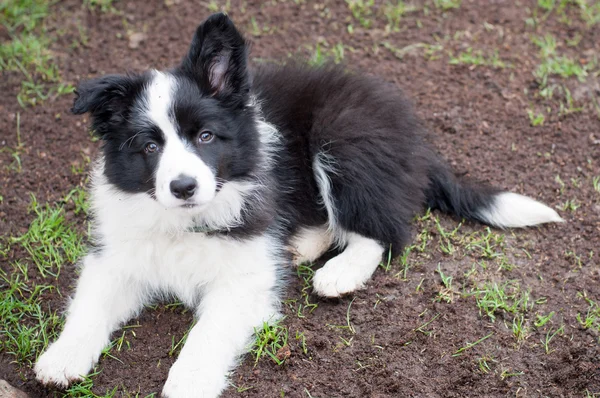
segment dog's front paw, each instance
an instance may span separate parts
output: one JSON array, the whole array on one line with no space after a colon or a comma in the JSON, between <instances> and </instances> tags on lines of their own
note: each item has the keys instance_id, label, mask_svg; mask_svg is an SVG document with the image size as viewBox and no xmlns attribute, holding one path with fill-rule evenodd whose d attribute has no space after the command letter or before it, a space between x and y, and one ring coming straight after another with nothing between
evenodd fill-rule
<instances>
[{"instance_id":1,"label":"dog's front paw","mask_svg":"<svg viewBox=\"0 0 600 398\"><path fill-rule=\"evenodd\" d=\"M64 388L73 382L81 380L90 371L94 364L94 358L84 354L83 348L64 344L58 341L49 347L47 351L41 355L35 365L34 370L37 380L45 385L53 385Z\"/></svg>"},{"instance_id":2,"label":"dog's front paw","mask_svg":"<svg viewBox=\"0 0 600 398\"><path fill-rule=\"evenodd\" d=\"M216 374L213 370L203 371L199 369L197 363L187 364L179 358L170 369L168 378L163 388L162 393L162 398L217 398L226 386L225 375Z\"/></svg>"}]
</instances>

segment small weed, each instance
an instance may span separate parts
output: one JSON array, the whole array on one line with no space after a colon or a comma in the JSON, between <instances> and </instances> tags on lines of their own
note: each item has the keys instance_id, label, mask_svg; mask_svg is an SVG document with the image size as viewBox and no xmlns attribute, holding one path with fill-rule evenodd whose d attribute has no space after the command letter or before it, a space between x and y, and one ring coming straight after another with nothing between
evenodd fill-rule
<instances>
[{"instance_id":1,"label":"small weed","mask_svg":"<svg viewBox=\"0 0 600 398\"><path fill-rule=\"evenodd\" d=\"M386 31L391 32L389 31L399 32L400 22L402 18L406 13L415 11L416 9L414 6L406 5L403 0L397 0L395 4L388 1L383 7L383 13L386 17L388 22L386 26Z\"/></svg>"},{"instance_id":2,"label":"small weed","mask_svg":"<svg viewBox=\"0 0 600 398\"><path fill-rule=\"evenodd\" d=\"M175 340L175 336L172 336L172 341L171 348L169 351L168 355L171 356L178 355L181 350L185 344L186 341L189 335L189 334L195 325L194 321L188 328L181 338L177 341Z\"/></svg>"},{"instance_id":3,"label":"small weed","mask_svg":"<svg viewBox=\"0 0 600 398\"><path fill-rule=\"evenodd\" d=\"M255 366L261 358L265 356L269 357L278 365L282 365L289 355L286 356L281 354L280 350L286 350L288 339L288 329L280 323L284 320L282 319L272 323L264 322L262 328L255 329L255 341L250 350L250 353L255 357Z\"/></svg>"},{"instance_id":4,"label":"small weed","mask_svg":"<svg viewBox=\"0 0 600 398\"><path fill-rule=\"evenodd\" d=\"M235 387L236 392L241 393L249 390L255 387L251 386L245 386L243 385L237 386L231 382L228 383L231 385L234 389Z\"/></svg>"},{"instance_id":5,"label":"small weed","mask_svg":"<svg viewBox=\"0 0 600 398\"><path fill-rule=\"evenodd\" d=\"M456 352L454 352L452 356L454 357L462 355L463 352L479 344L487 339L493 335L494 334L493 332L489 334L472 343L468 343L463 347L459 348Z\"/></svg>"},{"instance_id":6,"label":"small weed","mask_svg":"<svg viewBox=\"0 0 600 398\"><path fill-rule=\"evenodd\" d=\"M500 375L501 380L504 380L511 377L515 377L520 376L524 374L524 372L520 371L511 371L507 369L503 369Z\"/></svg>"},{"instance_id":7,"label":"small weed","mask_svg":"<svg viewBox=\"0 0 600 398\"><path fill-rule=\"evenodd\" d=\"M380 266L387 272L389 272L391 268L392 256L392 249L390 244L390 247L388 251L387 259L385 263L380 263Z\"/></svg>"},{"instance_id":8,"label":"small weed","mask_svg":"<svg viewBox=\"0 0 600 398\"><path fill-rule=\"evenodd\" d=\"M371 27L373 22L372 20L373 14L374 0L346 0L349 9L353 16L359 23L362 27L367 29Z\"/></svg>"},{"instance_id":9,"label":"small weed","mask_svg":"<svg viewBox=\"0 0 600 398\"><path fill-rule=\"evenodd\" d=\"M453 289L452 283L453 277L448 275L445 275L441 269L441 264L439 263L436 271L440 276L443 286L438 293L438 296L436 297L436 301L444 301L450 304L453 300L453 296L455 292Z\"/></svg>"},{"instance_id":10,"label":"small weed","mask_svg":"<svg viewBox=\"0 0 600 398\"><path fill-rule=\"evenodd\" d=\"M585 315L578 313L576 317L579 324L585 329L595 330L595 331L600 333L600 307L598 303L588 297L586 292L578 293L577 296L585 300L589 306Z\"/></svg>"},{"instance_id":11,"label":"small weed","mask_svg":"<svg viewBox=\"0 0 600 398\"><path fill-rule=\"evenodd\" d=\"M559 333L563 334L562 333L564 330L564 325L561 326L561 327L557 329L553 334L551 328L546 334L544 338L540 340L545 350L546 354L550 354L553 350L551 350L549 346L552 339Z\"/></svg>"},{"instance_id":12,"label":"small weed","mask_svg":"<svg viewBox=\"0 0 600 398\"><path fill-rule=\"evenodd\" d=\"M432 331L426 330L427 329L425 328L441 316L440 315L438 312L433 318L421 325L415 329L414 330L415 332L419 332L425 334L423 335L430 336L432 333Z\"/></svg>"},{"instance_id":13,"label":"small weed","mask_svg":"<svg viewBox=\"0 0 600 398\"><path fill-rule=\"evenodd\" d=\"M546 325L552 318L555 314L555 312L553 311L549 313L549 314L545 316L537 314L536 317L536 321L534 322L534 326L539 329Z\"/></svg>"},{"instance_id":14,"label":"small weed","mask_svg":"<svg viewBox=\"0 0 600 398\"><path fill-rule=\"evenodd\" d=\"M522 291L518 282L514 281L509 281L501 285L495 282L491 283L487 283L483 286L478 288L474 293L478 308L490 318L490 320L495 321L497 313L504 312L515 314L523 313L532 307L530 295L529 291Z\"/></svg>"},{"instance_id":15,"label":"small weed","mask_svg":"<svg viewBox=\"0 0 600 398\"><path fill-rule=\"evenodd\" d=\"M478 359L478 366L481 372L485 374L490 373L491 369L490 363L495 362L496 362L492 356L487 356L487 355Z\"/></svg>"},{"instance_id":16,"label":"small weed","mask_svg":"<svg viewBox=\"0 0 600 398\"><path fill-rule=\"evenodd\" d=\"M526 320L522 314L518 314L513 318L512 327L512 332L518 344L523 341L527 338L528 334L528 329L526 325Z\"/></svg>"},{"instance_id":17,"label":"small weed","mask_svg":"<svg viewBox=\"0 0 600 398\"><path fill-rule=\"evenodd\" d=\"M308 61L309 65L317 67L325 64L330 60L334 62L335 64L339 64L344 58L344 46L341 42L335 45L329 50L323 50L324 45L326 47L328 43L322 42L318 42L315 48L313 53Z\"/></svg>"},{"instance_id":18,"label":"small weed","mask_svg":"<svg viewBox=\"0 0 600 398\"><path fill-rule=\"evenodd\" d=\"M444 11L447 11L452 9L456 9L460 8L462 0L433 0L435 7Z\"/></svg>"},{"instance_id":19,"label":"small weed","mask_svg":"<svg viewBox=\"0 0 600 398\"><path fill-rule=\"evenodd\" d=\"M83 5L89 9L89 10L94 11L98 9L102 12L105 13L109 12L114 13L117 11L113 6L114 0L83 0Z\"/></svg>"},{"instance_id":20,"label":"small weed","mask_svg":"<svg viewBox=\"0 0 600 398\"><path fill-rule=\"evenodd\" d=\"M570 200L566 200L563 204L557 206L560 210L565 211L575 212L580 206L581 205L577 203L577 201L573 199L568 199Z\"/></svg>"},{"instance_id":21,"label":"small weed","mask_svg":"<svg viewBox=\"0 0 600 398\"><path fill-rule=\"evenodd\" d=\"M545 121L545 117L543 112L538 114L536 114L533 110L529 109L527 111L531 126L535 127L543 125Z\"/></svg>"},{"instance_id":22,"label":"small weed","mask_svg":"<svg viewBox=\"0 0 600 398\"><path fill-rule=\"evenodd\" d=\"M117 392L118 386L115 387L111 390L106 392L106 394L101 396L98 395L92 391L94 382L93 379L101 372L95 368L92 373L85 376L83 380L72 385L65 391L67 397L96 398L112 398L116 396Z\"/></svg>"},{"instance_id":23,"label":"small weed","mask_svg":"<svg viewBox=\"0 0 600 398\"><path fill-rule=\"evenodd\" d=\"M503 68L507 67L506 63L499 58L499 55L497 50L489 57L484 56L482 51L480 50L474 52L472 48L468 48L465 52L460 52L456 58L451 52L449 55L449 63L453 65L458 65L460 64L476 66L490 66L496 68Z\"/></svg>"},{"instance_id":24,"label":"small weed","mask_svg":"<svg viewBox=\"0 0 600 398\"><path fill-rule=\"evenodd\" d=\"M482 258L487 259L495 259L504 256L503 250L505 235L494 232L487 226L485 229L485 234L481 232L477 232L471 235L470 239L466 247L467 250L474 252Z\"/></svg>"},{"instance_id":25,"label":"small weed","mask_svg":"<svg viewBox=\"0 0 600 398\"><path fill-rule=\"evenodd\" d=\"M299 332L297 331L295 336L296 340L300 341L301 349L302 347L302 351L306 356L308 353L308 348L306 344L306 338L304 334L304 332Z\"/></svg>"},{"instance_id":26,"label":"small weed","mask_svg":"<svg viewBox=\"0 0 600 398\"><path fill-rule=\"evenodd\" d=\"M314 276L315 272L310 266L304 264L300 264L297 268L297 273L298 277L302 280L302 285L301 298L303 302L294 307L298 300L287 300L287 302L291 307L296 309L296 313L299 318L304 318L306 309L311 314L318 306L318 304L310 302L310 293L312 289L312 280Z\"/></svg>"},{"instance_id":27,"label":"small weed","mask_svg":"<svg viewBox=\"0 0 600 398\"><path fill-rule=\"evenodd\" d=\"M85 250L82 237L71 224L66 221L63 206L47 206L41 207L33 195L30 209L36 216L26 233L16 238L10 238L10 243L21 245L27 252L39 270L42 277L49 275L58 277L63 262L74 263L83 255Z\"/></svg>"},{"instance_id":28,"label":"small weed","mask_svg":"<svg viewBox=\"0 0 600 398\"><path fill-rule=\"evenodd\" d=\"M7 147L0 149L0 153L6 151L10 153L13 158L13 161L9 168L14 170L19 174L22 170L22 166L21 155L24 149L24 145L21 139L20 120L20 112L16 112L16 134L17 142L15 147L11 148Z\"/></svg>"},{"instance_id":29,"label":"small weed","mask_svg":"<svg viewBox=\"0 0 600 398\"><path fill-rule=\"evenodd\" d=\"M600 176L595 176L594 178L593 176L592 183L593 187L596 192L600 193Z\"/></svg>"}]
</instances>

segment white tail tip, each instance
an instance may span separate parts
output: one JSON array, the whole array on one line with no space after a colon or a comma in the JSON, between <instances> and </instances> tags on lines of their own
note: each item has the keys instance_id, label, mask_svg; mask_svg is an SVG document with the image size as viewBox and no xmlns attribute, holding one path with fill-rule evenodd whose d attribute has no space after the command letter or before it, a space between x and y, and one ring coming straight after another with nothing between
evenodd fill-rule
<instances>
[{"instance_id":1,"label":"white tail tip","mask_svg":"<svg viewBox=\"0 0 600 398\"><path fill-rule=\"evenodd\" d=\"M479 215L487 222L492 225L503 228L514 228L531 226L551 222L564 222L557 212L547 206L528 197L514 193L508 192L504 192L495 196L489 209L479 210Z\"/></svg>"}]
</instances>

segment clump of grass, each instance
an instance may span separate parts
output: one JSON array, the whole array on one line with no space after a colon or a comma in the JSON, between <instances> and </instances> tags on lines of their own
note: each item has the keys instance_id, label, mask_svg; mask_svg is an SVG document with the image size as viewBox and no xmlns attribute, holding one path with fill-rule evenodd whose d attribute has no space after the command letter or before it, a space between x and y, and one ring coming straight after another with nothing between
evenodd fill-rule
<instances>
[{"instance_id":1,"label":"clump of grass","mask_svg":"<svg viewBox=\"0 0 600 398\"><path fill-rule=\"evenodd\" d=\"M17 100L21 106L34 105L49 98L52 94L59 95L73 92L73 87L68 84L61 83L58 68L50 51L48 50L51 40L46 31L44 20L48 15L51 2L44 0L6 0L0 3L0 23L8 33L10 40L0 43L0 72L9 71L21 73L22 77L21 89L17 96Z\"/></svg>"},{"instance_id":2,"label":"clump of grass","mask_svg":"<svg viewBox=\"0 0 600 398\"><path fill-rule=\"evenodd\" d=\"M495 50L493 54L489 56L485 56L481 50L473 51L473 48L469 48L465 51L461 52L456 56L452 54L449 55L449 63L453 65L458 65L460 64L476 66L490 66L496 68L503 68L508 67L506 63L500 59L499 55L498 50Z\"/></svg>"},{"instance_id":3,"label":"clump of grass","mask_svg":"<svg viewBox=\"0 0 600 398\"><path fill-rule=\"evenodd\" d=\"M535 113L533 110L529 109L527 111L531 126L535 127L543 125L545 121L545 116L543 112L541 113Z\"/></svg>"},{"instance_id":4,"label":"clump of grass","mask_svg":"<svg viewBox=\"0 0 600 398\"><path fill-rule=\"evenodd\" d=\"M114 0L83 0L83 4L89 9L93 11L99 9L102 13L111 12L113 13L117 11L116 10L114 6Z\"/></svg>"},{"instance_id":5,"label":"clump of grass","mask_svg":"<svg viewBox=\"0 0 600 398\"><path fill-rule=\"evenodd\" d=\"M369 28L372 26L373 8L375 3L374 0L346 0L349 9L353 16L359 23L363 28Z\"/></svg>"},{"instance_id":6,"label":"clump of grass","mask_svg":"<svg viewBox=\"0 0 600 398\"><path fill-rule=\"evenodd\" d=\"M27 232L18 237L10 238L11 244L18 244L28 253L32 261L37 267L42 277L51 276L58 277L63 263L75 263L84 253L85 249L82 236L77 231L74 226L66 221L63 207L58 205L52 206L48 204L41 206L32 194L32 202L29 209L36 215Z\"/></svg>"},{"instance_id":7,"label":"clump of grass","mask_svg":"<svg viewBox=\"0 0 600 398\"><path fill-rule=\"evenodd\" d=\"M40 296L45 290L53 289L53 286L36 285L31 288L26 282L26 269L15 267L10 275L0 269L0 351L13 356L18 364L31 366L35 359L57 335L63 321L57 314L44 310L41 303Z\"/></svg>"},{"instance_id":8,"label":"clump of grass","mask_svg":"<svg viewBox=\"0 0 600 398\"><path fill-rule=\"evenodd\" d=\"M309 60L308 59L308 64L312 66L321 66L330 61L335 62L333 63L338 64L344 60L345 47L343 43L338 43L329 49L327 42L318 42Z\"/></svg>"},{"instance_id":9,"label":"clump of grass","mask_svg":"<svg viewBox=\"0 0 600 398\"><path fill-rule=\"evenodd\" d=\"M452 356L458 356L462 355L463 352L479 344L487 339L493 335L494 334L493 332L489 334L472 343L468 343L464 346L455 351Z\"/></svg>"},{"instance_id":10,"label":"clump of grass","mask_svg":"<svg viewBox=\"0 0 600 398\"><path fill-rule=\"evenodd\" d=\"M584 329L591 330L595 331L596 333L600 333L600 306L597 302L593 300L588 297L586 292L578 293L577 296L585 300L589 306L585 314L578 313L576 317L578 322Z\"/></svg>"},{"instance_id":11,"label":"clump of grass","mask_svg":"<svg viewBox=\"0 0 600 398\"><path fill-rule=\"evenodd\" d=\"M444 11L447 11L452 9L456 9L460 8L462 1L463 0L433 0L435 7Z\"/></svg>"},{"instance_id":12,"label":"clump of grass","mask_svg":"<svg viewBox=\"0 0 600 398\"><path fill-rule=\"evenodd\" d=\"M480 312L488 316L494 322L498 313L521 314L531 309L533 305L529 291L522 291L518 282L514 281L509 281L502 284L494 282L488 282L473 292Z\"/></svg>"},{"instance_id":13,"label":"clump of grass","mask_svg":"<svg viewBox=\"0 0 600 398\"><path fill-rule=\"evenodd\" d=\"M388 2L383 6L382 11L387 19L386 31L391 31L398 32L400 27L400 22L403 16L407 13L415 11L416 9L414 6L408 5L402 0L398 0L394 3Z\"/></svg>"},{"instance_id":14,"label":"clump of grass","mask_svg":"<svg viewBox=\"0 0 600 398\"><path fill-rule=\"evenodd\" d=\"M261 358L267 356L273 360L277 365L282 365L290 354L285 352L288 345L288 330L285 326L281 324L282 319L273 323L264 322L261 328L255 329L255 341L251 348L250 353L255 357L255 366Z\"/></svg>"},{"instance_id":15,"label":"clump of grass","mask_svg":"<svg viewBox=\"0 0 600 398\"><path fill-rule=\"evenodd\" d=\"M586 68L572 58L562 55L557 55L557 50L558 44L554 36L548 34L543 37L533 37L532 42L541 49L539 55L542 61L534 73L541 89L548 87L548 77L555 75L564 78L576 77L579 81L584 81L588 74Z\"/></svg>"}]
</instances>

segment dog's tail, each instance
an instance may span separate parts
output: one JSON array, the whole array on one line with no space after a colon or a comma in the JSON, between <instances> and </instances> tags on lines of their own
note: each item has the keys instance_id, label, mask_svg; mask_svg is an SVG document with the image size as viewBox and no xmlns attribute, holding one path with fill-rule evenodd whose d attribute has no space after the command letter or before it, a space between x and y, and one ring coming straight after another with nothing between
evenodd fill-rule
<instances>
[{"instance_id":1,"label":"dog's tail","mask_svg":"<svg viewBox=\"0 0 600 398\"><path fill-rule=\"evenodd\" d=\"M426 194L426 204L431 208L454 214L462 218L474 220L499 228L523 227L552 222L561 222L565 221L555 211L547 206L528 197L514 193L501 191L497 189L471 183L456 176L447 165L440 161L431 166L429 175L430 184Z\"/></svg>"}]
</instances>

